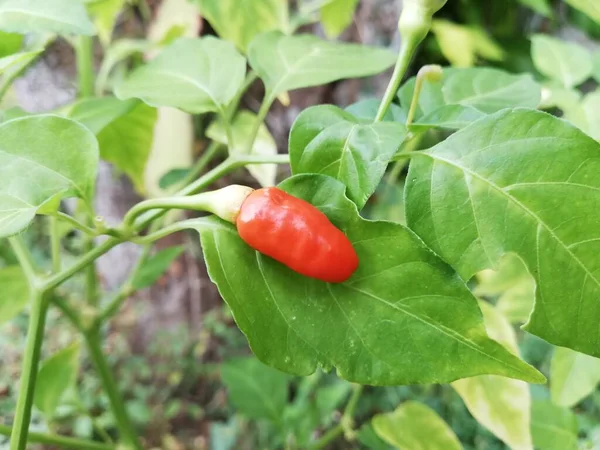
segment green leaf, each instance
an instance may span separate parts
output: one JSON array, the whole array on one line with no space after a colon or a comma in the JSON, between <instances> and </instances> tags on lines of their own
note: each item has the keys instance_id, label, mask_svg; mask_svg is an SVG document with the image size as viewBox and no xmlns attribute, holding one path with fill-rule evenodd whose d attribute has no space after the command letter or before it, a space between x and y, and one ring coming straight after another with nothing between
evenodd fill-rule
<instances>
[{"instance_id":1,"label":"green leaf","mask_svg":"<svg viewBox=\"0 0 600 450\"><path fill-rule=\"evenodd\" d=\"M532 56L535 66L540 73L552 79L559 81L567 88L571 88L577 86L588 79L592 74L592 58L590 52L579 44L564 41L545 35L540 34L532 36Z\"/></svg>"},{"instance_id":2,"label":"green leaf","mask_svg":"<svg viewBox=\"0 0 600 450\"><path fill-rule=\"evenodd\" d=\"M147 64L133 71L131 75L116 86L115 93L120 99L139 98L152 106L170 106L195 114L224 111L224 109L234 97L243 83L246 70L246 63L244 57L240 55L230 43L209 36L199 39L181 38L168 47Z\"/></svg>"},{"instance_id":3,"label":"green leaf","mask_svg":"<svg viewBox=\"0 0 600 450\"><path fill-rule=\"evenodd\" d=\"M257 120L257 116L254 113L244 110L237 113L231 124L231 130L233 143L229 150L231 156L244 154L246 150L246 145L251 135ZM277 154L277 146L274 139L265 125L261 124L252 149L251 154L257 155L272 156ZM277 166L274 164L265 164L263 165L248 165L246 167L255 179L263 186L273 186L276 180ZM206 131L206 135L211 139L224 145L228 144L225 128L220 120L214 120Z\"/></svg>"},{"instance_id":4,"label":"green leaf","mask_svg":"<svg viewBox=\"0 0 600 450\"><path fill-rule=\"evenodd\" d=\"M565 0L568 4L584 13L597 22L600 23L600 6L596 0Z\"/></svg>"},{"instance_id":5,"label":"green leaf","mask_svg":"<svg viewBox=\"0 0 600 450\"><path fill-rule=\"evenodd\" d=\"M152 286L169 268L175 259L179 257L184 252L185 248L181 246L176 246L165 249L158 252L146 260L136 272L132 282L132 287L137 290Z\"/></svg>"},{"instance_id":6,"label":"green leaf","mask_svg":"<svg viewBox=\"0 0 600 450\"><path fill-rule=\"evenodd\" d=\"M455 381L451 385L458 393L475 419L511 448L524 450L528 449L533 450L530 428L531 399L528 384L522 381L491 375L485 375ZM483 314L488 334L491 338L502 344L514 353L518 355L518 348L516 335L511 325L498 310L488 303L480 301L480 306Z\"/></svg>"},{"instance_id":7,"label":"green leaf","mask_svg":"<svg viewBox=\"0 0 600 450\"><path fill-rule=\"evenodd\" d=\"M436 38L443 55L453 66L460 67L470 67L474 65L478 56L494 61L500 61L504 59L504 51L501 46L497 43L482 29L476 27L460 25L446 20L434 20L432 26L432 31Z\"/></svg>"},{"instance_id":8,"label":"green leaf","mask_svg":"<svg viewBox=\"0 0 600 450\"><path fill-rule=\"evenodd\" d=\"M4 90L19 74L39 56L43 50L43 49L35 51L29 51L21 52L0 58L0 92Z\"/></svg>"},{"instance_id":9,"label":"green leaf","mask_svg":"<svg viewBox=\"0 0 600 450\"><path fill-rule=\"evenodd\" d=\"M408 224L435 252L456 268L465 280L484 268L495 268L503 254L513 252L519 255L535 278L537 287L535 308L526 326L526 330L552 343L600 357L600 338L597 333L600 305L596 300L600 292L600 276L597 261L600 239L599 221L600 179L594 175L600 163L600 145L565 121L538 111L517 109L503 111L476 122L426 152L416 152L409 171L406 195Z\"/></svg>"},{"instance_id":10,"label":"green leaf","mask_svg":"<svg viewBox=\"0 0 600 450\"><path fill-rule=\"evenodd\" d=\"M551 389L552 401L558 405L568 407L574 406L586 397L593 393L600 382L600 359L599 359L564 348L559 347L555 349L551 364Z\"/></svg>"},{"instance_id":11,"label":"green leaf","mask_svg":"<svg viewBox=\"0 0 600 450\"><path fill-rule=\"evenodd\" d=\"M0 124L0 179L7 180L0 185L0 237L13 235L24 229L40 209L45 212L56 205L55 199L76 196L91 202L97 172L98 156L98 144L92 133L85 127L71 120L51 115L41 115L12 120Z\"/></svg>"},{"instance_id":12,"label":"green leaf","mask_svg":"<svg viewBox=\"0 0 600 450\"><path fill-rule=\"evenodd\" d=\"M289 376L265 365L255 358L246 358L227 361L221 367L221 374L223 382L227 388L230 400L239 412L253 419L268 419L275 423L280 423L283 417L283 412L287 403L288 393L288 384Z\"/></svg>"},{"instance_id":13,"label":"green leaf","mask_svg":"<svg viewBox=\"0 0 600 450\"><path fill-rule=\"evenodd\" d=\"M129 58L137 54L142 54L155 48L156 44L147 40L141 39L122 39L114 41L106 50L104 57L96 79L96 87L98 95L103 95L108 86L111 73L119 64L125 61Z\"/></svg>"},{"instance_id":14,"label":"green leaf","mask_svg":"<svg viewBox=\"0 0 600 450\"><path fill-rule=\"evenodd\" d=\"M87 10L94 22L101 42L105 46L109 45L111 40L113 31L119 14L123 9L126 0L96 0L86 3Z\"/></svg>"},{"instance_id":15,"label":"green leaf","mask_svg":"<svg viewBox=\"0 0 600 450\"><path fill-rule=\"evenodd\" d=\"M561 110L566 111L572 110L578 108L582 97L581 93L575 88L566 88L558 82L554 81L545 82L542 88L542 99L540 105L539 104L540 109L548 109L554 107L560 108Z\"/></svg>"},{"instance_id":16,"label":"green leaf","mask_svg":"<svg viewBox=\"0 0 600 450\"><path fill-rule=\"evenodd\" d=\"M377 115L378 110L381 102L380 99L372 98L363 100L348 106L345 110L356 117L372 123ZM407 119L407 110L404 109L393 103L392 103L384 116L382 120L394 122L405 123Z\"/></svg>"},{"instance_id":17,"label":"green leaf","mask_svg":"<svg viewBox=\"0 0 600 450\"><path fill-rule=\"evenodd\" d=\"M332 0L327 2L321 7L320 14L321 21L326 34L330 38L335 38L341 34L353 21L354 13L358 4L358 0Z\"/></svg>"},{"instance_id":18,"label":"green leaf","mask_svg":"<svg viewBox=\"0 0 600 450\"><path fill-rule=\"evenodd\" d=\"M60 404L62 398L66 391L75 385L77 379L79 368L80 346L78 341L70 346L56 353L42 363L37 380L34 397L34 404L46 417L49 420L53 417L57 408Z\"/></svg>"},{"instance_id":19,"label":"green leaf","mask_svg":"<svg viewBox=\"0 0 600 450\"><path fill-rule=\"evenodd\" d=\"M474 290L474 294L478 296L497 297L496 308L512 323L525 323L534 307L535 297L535 281L520 258L513 254L506 254L499 262L497 270L484 270L477 275L479 283Z\"/></svg>"},{"instance_id":20,"label":"green leaf","mask_svg":"<svg viewBox=\"0 0 600 450\"><path fill-rule=\"evenodd\" d=\"M546 17L552 17L553 14L551 6L548 4L548 0L517 0L522 4L532 9L536 12Z\"/></svg>"},{"instance_id":21,"label":"green leaf","mask_svg":"<svg viewBox=\"0 0 600 450\"><path fill-rule=\"evenodd\" d=\"M0 268L0 292L2 292L2 296L0 296L0 325L9 321L22 311L28 303L29 295L29 286L26 278L20 266L9 266Z\"/></svg>"},{"instance_id":22,"label":"green leaf","mask_svg":"<svg viewBox=\"0 0 600 450\"><path fill-rule=\"evenodd\" d=\"M407 401L399 406L394 412L373 416L372 423L373 427L378 436L395 447L404 450L461 450L463 447L450 427L434 410L423 404L415 401Z\"/></svg>"},{"instance_id":23,"label":"green leaf","mask_svg":"<svg viewBox=\"0 0 600 450\"><path fill-rule=\"evenodd\" d=\"M22 48L24 37L22 34L12 33L8 33L0 31L0 58L10 55L17 52Z\"/></svg>"},{"instance_id":24,"label":"green leaf","mask_svg":"<svg viewBox=\"0 0 600 450\"><path fill-rule=\"evenodd\" d=\"M0 0L0 30L24 34L29 33L54 33L62 35L91 35L95 33L94 27L88 17L82 1L66 0Z\"/></svg>"},{"instance_id":25,"label":"green leaf","mask_svg":"<svg viewBox=\"0 0 600 450\"><path fill-rule=\"evenodd\" d=\"M577 450L578 425L576 416L569 410L553 404L547 401L534 401L532 409L532 421L531 428L534 445L537 450Z\"/></svg>"},{"instance_id":26,"label":"green leaf","mask_svg":"<svg viewBox=\"0 0 600 450\"><path fill-rule=\"evenodd\" d=\"M395 62L396 56L388 50L353 44L343 44L324 41L312 35L287 36L279 32L268 32L256 37L249 47L248 56L250 64L264 82L269 96L274 98L284 92L306 87L320 85L346 78L362 77L377 74L392 66Z\"/></svg>"},{"instance_id":27,"label":"green leaf","mask_svg":"<svg viewBox=\"0 0 600 450\"><path fill-rule=\"evenodd\" d=\"M366 124L351 114L331 105L321 105L306 109L298 116L291 129L289 147L292 174L313 173L328 175L344 183L348 189L348 196L361 209L380 183L389 162L398 150L406 136L406 129L401 123L383 122Z\"/></svg>"},{"instance_id":28,"label":"green leaf","mask_svg":"<svg viewBox=\"0 0 600 450\"><path fill-rule=\"evenodd\" d=\"M365 423L360 429L357 436L359 442L364 445L370 450L389 450L393 448L380 438L375 432L371 423Z\"/></svg>"},{"instance_id":29,"label":"green leaf","mask_svg":"<svg viewBox=\"0 0 600 450\"><path fill-rule=\"evenodd\" d=\"M302 175L285 180L281 188L315 205L345 232L354 245L360 260L360 266L353 276L344 283L330 284L301 276L279 263L254 251L243 242L233 226L213 217L189 220L186 225L199 231L210 277L231 309L238 326L245 334L255 355L264 363L293 374L309 375L319 366L329 369L336 366L339 376L349 381L377 385L449 382L461 377L492 373L538 382L544 379L538 372L486 336L480 312L475 299L453 271L425 246L411 231L400 225L388 222L372 222L360 218L354 204L346 198L344 184L326 176Z\"/></svg>"},{"instance_id":30,"label":"green leaf","mask_svg":"<svg viewBox=\"0 0 600 450\"><path fill-rule=\"evenodd\" d=\"M592 75L597 82L600 82L600 52L595 52L592 57L593 73Z\"/></svg>"},{"instance_id":31,"label":"green leaf","mask_svg":"<svg viewBox=\"0 0 600 450\"><path fill-rule=\"evenodd\" d=\"M270 31L277 30L284 32L290 32L288 4L287 0L192 0L200 7L200 12L208 21L220 37L233 43L239 49L245 53L251 41L259 34Z\"/></svg>"},{"instance_id":32,"label":"green leaf","mask_svg":"<svg viewBox=\"0 0 600 450\"><path fill-rule=\"evenodd\" d=\"M503 109L517 106L535 108L539 105L541 97L541 88L529 74L514 75L501 70L490 68L470 68L466 69L444 69L444 76L441 83L424 81L415 116L415 122L410 128L415 131L420 131L435 127L440 128L459 129L481 118L487 114L495 113ZM412 78L401 87L398 94L401 103L405 109L411 104L416 78Z\"/></svg>"},{"instance_id":33,"label":"green leaf","mask_svg":"<svg viewBox=\"0 0 600 450\"><path fill-rule=\"evenodd\" d=\"M599 124L600 112L600 90L595 91L586 95L579 104L570 108L565 110L565 117L595 140L600 140L600 128Z\"/></svg>"},{"instance_id":34,"label":"green leaf","mask_svg":"<svg viewBox=\"0 0 600 450\"><path fill-rule=\"evenodd\" d=\"M69 117L82 123L96 134L99 142L101 158L113 164L119 169L123 171L131 178L137 191L141 193L145 193L144 180L144 173L152 145L154 125L157 117L156 109L148 106L134 99L122 101L113 97L82 99L66 110Z\"/></svg>"},{"instance_id":35,"label":"green leaf","mask_svg":"<svg viewBox=\"0 0 600 450\"><path fill-rule=\"evenodd\" d=\"M186 176L190 173L191 168L177 168L171 170L163 175L159 181L159 187L164 190L184 180Z\"/></svg>"}]
</instances>

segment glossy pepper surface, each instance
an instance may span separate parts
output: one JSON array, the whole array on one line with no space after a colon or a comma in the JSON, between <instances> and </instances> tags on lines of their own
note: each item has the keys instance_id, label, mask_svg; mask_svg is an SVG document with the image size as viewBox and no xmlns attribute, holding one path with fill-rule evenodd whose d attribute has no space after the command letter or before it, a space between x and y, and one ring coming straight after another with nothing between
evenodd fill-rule
<instances>
[{"instance_id":1,"label":"glossy pepper surface","mask_svg":"<svg viewBox=\"0 0 600 450\"><path fill-rule=\"evenodd\" d=\"M349 278L359 265L358 257L351 243L342 231L335 227L324 214L311 204L289 194L278 188L271 187L256 190L249 195L242 204L236 223L239 235L249 245L256 250L274 259L305 276L333 283L342 282Z\"/></svg>"}]
</instances>

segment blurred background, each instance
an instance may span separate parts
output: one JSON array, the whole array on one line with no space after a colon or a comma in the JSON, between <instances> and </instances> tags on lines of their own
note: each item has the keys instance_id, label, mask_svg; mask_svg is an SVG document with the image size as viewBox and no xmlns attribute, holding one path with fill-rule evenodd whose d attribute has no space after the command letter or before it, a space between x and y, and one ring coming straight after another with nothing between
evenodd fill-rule
<instances>
[{"instance_id":1,"label":"blurred background","mask_svg":"<svg viewBox=\"0 0 600 450\"><path fill-rule=\"evenodd\" d=\"M196 235L181 233L161 241L149 278L159 282L132 295L121 314L113 321L104 345L130 412L148 448L229 450L305 448L311 440L338 426L345 406L352 394L352 385L322 371L304 379L292 377L267 367L252 357L245 340L206 273ZM600 1L510 0L450 0L437 16L432 31L413 63L412 75L424 64L464 67L486 65L517 73L529 72L543 85L542 108L568 119L596 138L600 138L600 20ZM534 284L520 260L507 257L498 272L484 272L471 283L476 294L496 304L522 356L550 378L550 386L528 386L533 405L531 430L535 447L544 450L600 449L600 360L552 346L519 330L533 304ZM384 427L373 425L373 417L391 412L404 401L415 401L430 407L449 425L465 449L496 450L521 447L523 427L510 425L529 404L529 397L497 377L489 377L479 385L438 385L365 388L357 402L353 430L338 434L325 448L334 449L394 449ZM125 212L144 196L159 195L170 180L203 154L210 115L194 116L162 107L153 126L153 139L138 144L151 146L151 157L143 180L132 181L107 163L102 163L96 200L97 210L110 223L117 223ZM141 39L159 40L177 37L216 34L197 3L184 0L120 0L113 42ZM74 52L68 42L57 40L17 81L7 94L0 109L17 107L29 112L51 111L73 101L76 93ZM304 25L299 30L326 38L398 49L397 19L403 3L399 0L343 0L345 15ZM115 432L114 418L90 363L83 360L75 386L65 391L51 425L51 430L110 441ZM345 106L370 97L383 95L390 73L366 79L343 81L289 93L289 104L276 103L266 120L280 153L286 153L288 132L298 113L310 105L329 103ZM0 326L0 423L9 423L16 401L15 381L18 377L27 321L24 314ZM365 210L369 218L403 221L402 193L404 172L392 170ZM123 282L141 249L126 243L99 260L98 267L104 289L115 289ZM44 349L49 355L71 344L75 333L57 311L51 310ZM33 226L25 236L41 265L48 264L50 252L42 231ZM263 88L257 81L241 101L247 109L258 110ZM340 0L290 1L292 11L321 7ZM139 54L115 64L113 77L151 56ZM469 393L477 390L495 409L486 412L472 402L467 408ZM17 263L6 243L0 240L0 266ZM66 261L79 251L80 242L66 231ZM257 185L250 176L240 171L223 182ZM418 144L426 148L445 137L439 132L431 132ZM96 41L97 69L100 76L103 46ZM76 278L63 288L71 293L81 289ZM396 430L399 434L415 432L414 426ZM39 414L33 418L40 428L46 427ZM0 436L0 450L9 447Z\"/></svg>"}]
</instances>

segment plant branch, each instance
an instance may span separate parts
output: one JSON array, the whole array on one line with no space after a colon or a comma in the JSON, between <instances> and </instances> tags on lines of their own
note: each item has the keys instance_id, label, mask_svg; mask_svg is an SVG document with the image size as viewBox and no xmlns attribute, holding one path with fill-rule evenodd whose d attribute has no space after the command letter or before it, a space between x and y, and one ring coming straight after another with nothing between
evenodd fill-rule
<instances>
[{"instance_id":1,"label":"plant branch","mask_svg":"<svg viewBox=\"0 0 600 450\"><path fill-rule=\"evenodd\" d=\"M222 146L219 142L213 141L206 149L202 155L195 163L192 167L189 172L181 182L177 184L180 188L188 185L197 179L198 177L205 168L221 150Z\"/></svg>"},{"instance_id":2,"label":"plant branch","mask_svg":"<svg viewBox=\"0 0 600 450\"><path fill-rule=\"evenodd\" d=\"M94 90L93 43L93 38L89 36L78 36L75 47L79 85L79 96L83 98L92 97L94 94Z\"/></svg>"},{"instance_id":3,"label":"plant branch","mask_svg":"<svg viewBox=\"0 0 600 450\"><path fill-rule=\"evenodd\" d=\"M45 324L47 308L48 304L44 297L44 293L33 286L30 286L31 308L28 327L25 351L23 355L21 376L13 428L10 440L10 450L26 450L33 401Z\"/></svg>"},{"instance_id":4,"label":"plant branch","mask_svg":"<svg viewBox=\"0 0 600 450\"><path fill-rule=\"evenodd\" d=\"M89 236L94 237L100 234L95 230L69 215L59 211L55 215L58 219L68 223L72 225L76 229Z\"/></svg>"},{"instance_id":5,"label":"plant branch","mask_svg":"<svg viewBox=\"0 0 600 450\"><path fill-rule=\"evenodd\" d=\"M254 124L244 150L244 154L250 155L257 137L259 131L261 126L265 120L269 110L275 99L271 92L267 92L265 96L257 114L256 120Z\"/></svg>"},{"instance_id":6,"label":"plant branch","mask_svg":"<svg viewBox=\"0 0 600 450\"><path fill-rule=\"evenodd\" d=\"M136 450L142 450L143 448L138 438L132 423L127 412L116 382L102 350L98 333L95 330L90 333L86 333L85 337L90 357L101 379L104 388L111 404L111 408L115 417L116 425L119 431L121 437L125 444Z\"/></svg>"},{"instance_id":7,"label":"plant branch","mask_svg":"<svg viewBox=\"0 0 600 450\"><path fill-rule=\"evenodd\" d=\"M49 226L49 230L50 234L51 246L52 268L54 273L60 272L61 268L60 240L60 236L58 226L58 219L54 216L48 216Z\"/></svg>"},{"instance_id":8,"label":"plant branch","mask_svg":"<svg viewBox=\"0 0 600 450\"><path fill-rule=\"evenodd\" d=\"M86 440L60 436L52 434L47 434L35 432L30 432L28 438L28 443L35 443L61 447L61 448L79 450L115 450L114 446L104 444ZM0 424L0 435L9 436L11 435L11 427Z\"/></svg>"},{"instance_id":9,"label":"plant branch","mask_svg":"<svg viewBox=\"0 0 600 450\"><path fill-rule=\"evenodd\" d=\"M30 251L26 246L21 236L18 235L8 238L9 242L30 285L33 286L37 284L37 276L36 271Z\"/></svg>"},{"instance_id":10,"label":"plant branch","mask_svg":"<svg viewBox=\"0 0 600 450\"><path fill-rule=\"evenodd\" d=\"M441 67L437 65L426 65L421 68L417 74L413 94L409 111L407 115L406 126L409 127L413 122L418 104L424 81L427 80L436 81L441 79L443 75Z\"/></svg>"}]
</instances>

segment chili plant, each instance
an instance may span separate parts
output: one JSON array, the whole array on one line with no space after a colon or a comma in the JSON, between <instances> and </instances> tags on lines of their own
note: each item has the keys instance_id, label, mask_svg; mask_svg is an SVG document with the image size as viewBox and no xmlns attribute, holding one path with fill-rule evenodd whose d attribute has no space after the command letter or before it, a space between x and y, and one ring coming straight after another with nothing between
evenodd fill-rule
<instances>
[{"instance_id":1,"label":"chili plant","mask_svg":"<svg viewBox=\"0 0 600 450\"><path fill-rule=\"evenodd\" d=\"M497 269L504 254L516 254L536 282L535 304L523 329L552 343L598 358L600 208L599 144L570 123L538 110L541 88L530 75L516 75L489 68L447 69L427 65L401 86L412 58L431 28L433 16L447 0L405 0L399 22L401 44L398 56L385 49L328 41L295 31L321 10L308 6L291 16L286 2L270 1L243 18L235 1L196 1L219 37L178 37L176 28L159 42L110 39L122 2L55 0L0 0L0 26L4 55L0 61L0 93L5 94L13 81L58 34L73 44L77 55L79 100L48 114L32 115L16 109L5 110L0 130L0 237L7 239L20 265L3 284L4 320L29 305L29 323L13 425L0 431L11 436L10 450L23 450L29 441L83 449L113 448L107 444L28 432L33 404L51 416L59 394L51 394L39 365L48 308L58 308L80 333L110 401L123 448L142 448L102 348L103 331L131 293L157 280L138 282L156 240L185 229L198 233L209 273L259 361L280 371L307 377L321 367L356 385L342 422L312 446L320 449L349 427L362 385L444 384L483 374L543 384L546 378L517 355L514 342L488 337L479 304L466 283L483 269ZM153 126L157 109L167 107L215 118L207 133L214 141L196 165L177 180L172 195L144 200L134 206L115 227L96 214L93 201L99 158L107 160L127 174L139 189L148 148L123 152L123 140L138 145L136 129ZM272 139L263 122L274 101L286 102L287 92L343 79L373 75L395 66L383 99L362 101L345 109L326 104L302 110L290 132L289 152L278 154L261 144ZM391 165L396 175L408 167L404 198L407 224L363 219L361 212ZM125 241L146 248L126 283L105 302L93 262ZM275 164L290 164L292 176L266 191L277 195L264 201L247 186L210 191L211 184L244 167L266 186L274 183ZM37 265L21 234L38 219L47 224L53 265L49 271ZM61 261L62 225L66 224L83 238L85 250L73 263ZM241 96L258 79L264 86L264 97L257 113L239 109ZM84 272L85 298L64 299L56 288ZM130 56L146 52L156 55L124 75L114 69ZM166 211L175 209L206 211L206 216L172 222L164 220ZM96 78L93 66L92 36L98 34L106 55ZM78 345L45 362L64 368L77 361ZM447 139L424 151L419 142L432 130L445 130ZM207 165L222 145L228 148L227 159L205 172ZM422 406L405 404L409 417L432 414ZM337 11L324 22L331 35L339 27ZM260 209L251 225L238 213L256 207ZM381 416L373 424L383 435L390 418ZM468 379L453 385L468 398ZM65 209L65 198L77 198L77 208ZM485 315L495 315L489 304L481 304Z\"/></svg>"}]
</instances>

